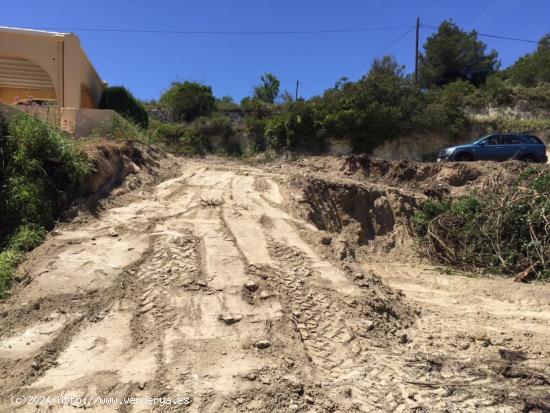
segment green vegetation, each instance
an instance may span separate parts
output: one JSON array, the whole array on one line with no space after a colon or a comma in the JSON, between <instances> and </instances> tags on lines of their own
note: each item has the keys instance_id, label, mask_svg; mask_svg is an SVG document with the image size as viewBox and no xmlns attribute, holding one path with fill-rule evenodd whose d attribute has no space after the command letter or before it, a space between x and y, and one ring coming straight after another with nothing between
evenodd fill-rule
<instances>
[{"instance_id":1,"label":"green vegetation","mask_svg":"<svg viewBox=\"0 0 550 413\"><path fill-rule=\"evenodd\" d=\"M477 120L471 122L481 130L486 131L496 131L494 130L505 132L526 131L550 129L550 119L521 119L501 117L496 117L487 119Z\"/></svg>"},{"instance_id":2,"label":"green vegetation","mask_svg":"<svg viewBox=\"0 0 550 413\"><path fill-rule=\"evenodd\" d=\"M513 185L504 185L500 182L494 182L480 191L458 199L432 200L426 201L415 217L415 230L424 254L433 260L453 267L468 270L487 269L509 275L534 276L541 279L550 278L550 172L545 167L531 167L524 171Z\"/></svg>"},{"instance_id":3,"label":"green vegetation","mask_svg":"<svg viewBox=\"0 0 550 413\"><path fill-rule=\"evenodd\" d=\"M0 208L0 246L3 250L0 254L0 296L4 295L11 282L13 271L23 257L24 253L39 245L45 235L46 229L52 228L57 218L79 194L84 177L90 172L90 167L84 155L79 152L71 138L64 136L61 131L29 115L20 114L5 124L0 125Z\"/></svg>"},{"instance_id":4,"label":"green vegetation","mask_svg":"<svg viewBox=\"0 0 550 413\"><path fill-rule=\"evenodd\" d=\"M131 121L142 128L148 128L148 115L143 104L136 100L132 94L125 88L121 86L116 86L114 87L109 87L104 90L99 105L99 109L111 109L115 111L125 118Z\"/></svg>"},{"instance_id":5,"label":"green vegetation","mask_svg":"<svg viewBox=\"0 0 550 413\"><path fill-rule=\"evenodd\" d=\"M274 75L270 73L267 73L261 76L261 84L254 88L253 98L268 103L274 103L275 99L279 96L280 86L280 82L278 78Z\"/></svg>"},{"instance_id":6,"label":"green vegetation","mask_svg":"<svg viewBox=\"0 0 550 413\"><path fill-rule=\"evenodd\" d=\"M167 110L171 113L173 123L154 121L147 134L151 142L158 141L179 153L202 154L210 151L249 155L264 151L279 153L290 151L317 153L325 151L332 140L350 141L355 152L369 153L385 142L407 135L436 134L455 139L469 137L474 130L482 133L494 130L517 131L539 130L550 126L547 115L550 110L550 82L548 78L550 34L541 39L537 50L523 57L510 68L500 71L496 52L488 50L475 31L466 32L451 21L444 21L425 44L420 63L420 82L416 82L392 56L374 59L370 71L355 82L343 78L319 96L295 101L288 91L281 93L279 79L272 73L264 74L250 97L245 97L238 105L231 97L215 98L209 86L191 82L175 82L162 96L159 104L152 102L149 106L152 112L163 112L156 119L166 119ZM532 113L529 119L505 115L509 109ZM482 115L486 108L504 109L501 115ZM238 140L247 147L238 147Z\"/></svg>"},{"instance_id":7,"label":"green vegetation","mask_svg":"<svg viewBox=\"0 0 550 413\"><path fill-rule=\"evenodd\" d=\"M550 34L547 34L540 40L536 51L521 58L512 66L504 72L505 77L509 78L513 84L520 85L527 87L531 87L546 83L550 83Z\"/></svg>"},{"instance_id":8,"label":"green vegetation","mask_svg":"<svg viewBox=\"0 0 550 413\"><path fill-rule=\"evenodd\" d=\"M324 141L321 129L321 125L316 121L313 107L301 99L296 102L290 102L285 105L280 113L274 116L266 122L264 134L267 148L277 150L286 149L319 152L324 149Z\"/></svg>"},{"instance_id":9,"label":"green vegetation","mask_svg":"<svg viewBox=\"0 0 550 413\"><path fill-rule=\"evenodd\" d=\"M102 127L97 130L95 130L88 140L96 138L104 138L115 141L138 141L147 144L154 143L150 133L136 124L117 114L116 113L110 124Z\"/></svg>"},{"instance_id":10,"label":"green vegetation","mask_svg":"<svg viewBox=\"0 0 550 413\"><path fill-rule=\"evenodd\" d=\"M174 120L179 121L184 121L189 122L201 116L207 116L211 114L215 107L215 99L212 93L211 87L194 82L186 81L182 83L178 82L173 82L171 86L160 98L160 104L171 111Z\"/></svg>"},{"instance_id":11,"label":"green vegetation","mask_svg":"<svg viewBox=\"0 0 550 413\"><path fill-rule=\"evenodd\" d=\"M486 45L479 40L475 31L468 33L462 30L451 21L444 21L439 27L436 33L429 37L424 47L424 52L420 57L420 74L421 84L425 87L442 86L458 80L468 81L477 86L483 84L488 76L497 71L499 66L498 55L494 50L487 54L485 53Z\"/></svg>"},{"instance_id":12,"label":"green vegetation","mask_svg":"<svg viewBox=\"0 0 550 413\"><path fill-rule=\"evenodd\" d=\"M166 149L174 153L190 155L203 155L207 152L232 152L229 140L234 133L229 117L216 113L208 117L200 117L189 123L166 123L153 121L149 132L151 140L164 145ZM213 143L217 140L217 146Z\"/></svg>"}]
</instances>

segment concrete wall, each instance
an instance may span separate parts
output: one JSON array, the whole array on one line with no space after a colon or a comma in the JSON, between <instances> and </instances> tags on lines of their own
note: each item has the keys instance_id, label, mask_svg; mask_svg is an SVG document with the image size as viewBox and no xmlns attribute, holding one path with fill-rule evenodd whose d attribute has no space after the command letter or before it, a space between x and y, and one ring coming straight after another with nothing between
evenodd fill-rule
<instances>
[{"instance_id":1,"label":"concrete wall","mask_svg":"<svg viewBox=\"0 0 550 413\"><path fill-rule=\"evenodd\" d=\"M0 102L0 119L9 119L21 112L25 112L42 120L53 125L61 125L61 128L75 137L82 137L87 136L97 130L111 125L115 112L111 110L65 108L60 111L56 106L39 106L35 107L21 106L12 106Z\"/></svg>"},{"instance_id":2,"label":"concrete wall","mask_svg":"<svg viewBox=\"0 0 550 413\"><path fill-rule=\"evenodd\" d=\"M95 131L110 126L112 122L115 112L111 110L89 109L66 109L62 112L60 121L63 128L75 137L82 137L90 135Z\"/></svg>"},{"instance_id":3,"label":"concrete wall","mask_svg":"<svg viewBox=\"0 0 550 413\"><path fill-rule=\"evenodd\" d=\"M52 125L60 125L61 129L69 133L75 137L81 137L88 136L97 129L108 127L112 124L112 120L115 112L111 110L106 110L83 108L79 109L71 108L64 108L60 111L56 106L41 106L37 107L17 106L18 109L42 120Z\"/></svg>"}]
</instances>

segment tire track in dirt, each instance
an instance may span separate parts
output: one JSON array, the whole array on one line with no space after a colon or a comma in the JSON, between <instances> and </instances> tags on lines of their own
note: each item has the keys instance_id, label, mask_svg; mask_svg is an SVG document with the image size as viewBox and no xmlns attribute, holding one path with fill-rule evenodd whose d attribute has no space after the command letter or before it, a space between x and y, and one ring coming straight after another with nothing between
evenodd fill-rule
<instances>
[{"instance_id":1,"label":"tire track in dirt","mask_svg":"<svg viewBox=\"0 0 550 413\"><path fill-rule=\"evenodd\" d=\"M369 270L324 254L309 242L318 231L309 223L285 211L285 195L276 181L289 178L282 174L268 174L259 168L190 160L179 177L163 182L150 192L135 197L129 204L110 209L82 224L67 224L30 255L22 270L27 280L0 308L0 411L35 412L35 406L15 407L6 402L12 394L60 394L82 397L190 397L190 406L112 405L88 406L91 412L129 412L300 411L480 411L513 411L519 403L495 397L500 382L492 375L462 360L453 364L447 354L437 358L427 346L410 347L421 322L411 327L416 317L413 306ZM50 412L81 411L81 405L51 406ZM437 386L453 378L455 386Z\"/></svg>"}]
</instances>

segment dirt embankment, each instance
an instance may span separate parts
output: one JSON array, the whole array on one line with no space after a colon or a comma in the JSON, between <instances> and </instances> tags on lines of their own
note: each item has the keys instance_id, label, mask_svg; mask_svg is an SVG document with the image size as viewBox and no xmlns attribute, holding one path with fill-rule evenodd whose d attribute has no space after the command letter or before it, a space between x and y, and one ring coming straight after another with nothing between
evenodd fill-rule
<instances>
[{"instance_id":1,"label":"dirt embankment","mask_svg":"<svg viewBox=\"0 0 550 413\"><path fill-rule=\"evenodd\" d=\"M287 188L294 194L291 200L297 213L314 224L319 230L327 232L332 247L338 256L357 255L362 259L373 253L388 254L393 258L418 260L411 225L412 219L420 204L430 198L440 198L444 196L463 196L494 181L506 186L514 181L528 165L518 162L497 163L493 162L477 163L427 163L411 161L390 161L373 159L367 156L348 156L340 158L328 157L305 158L284 166L292 175Z\"/></svg>"},{"instance_id":2,"label":"dirt embankment","mask_svg":"<svg viewBox=\"0 0 550 413\"><path fill-rule=\"evenodd\" d=\"M412 235L410 231L410 221L419 201L414 194L391 187L365 182L344 182L313 177L294 177L290 182L299 202L297 210L320 230L332 234L322 241L331 246L340 259L359 255L363 258L370 253L388 253L392 251L410 255L413 251Z\"/></svg>"},{"instance_id":3,"label":"dirt embankment","mask_svg":"<svg viewBox=\"0 0 550 413\"><path fill-rule=\"evenodd\" d=\"M161 160L166 159L167 155L155 147L142 144L138 142L114 143L105 141L88 146L85 151L92 165L93 172L86 180L84 184L84 195L90 202L96 202L124 183L125 189L130 190L135 189L137 185L151 181L161 173Z\"/></svg>"}]
</instances>

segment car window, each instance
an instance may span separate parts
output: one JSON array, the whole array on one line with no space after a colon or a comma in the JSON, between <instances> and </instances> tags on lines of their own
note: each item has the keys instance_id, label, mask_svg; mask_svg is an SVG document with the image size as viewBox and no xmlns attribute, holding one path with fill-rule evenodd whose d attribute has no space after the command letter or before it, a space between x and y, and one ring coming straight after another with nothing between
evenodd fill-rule
<instances>
[{"instance_id":1,"label":"car window","mask_svg":"<svg viewBox=\"0 0 550 413\"><path fill-rule=\"evenodd\" d=\"M527 143L534 144L542 144L542 142L538 137L530 135L524 135L523 137L526 141Z\"/></svg>"},{"instance_id":2,"label":"car window","mask_svg":"<svg viewBox=\"0 0 550 413\"><path fill-rule=\"evenodd\" d=\"M481 142L485 144L486 145L499 145L500 143L500 135L493 135L486 138L486 139Z\"/></svg>"},{"instance_id":3,"label":"car window","mask_svg":"<svg viewBox=\"0 0 550 413\"><path fill-rule=\"evenodd\" d=\"M522 144L523 142L519 136L515 135L506 135L504 136L503 137L503 144L511 145L515 145Z\"/></svg>"}]
</instances>

